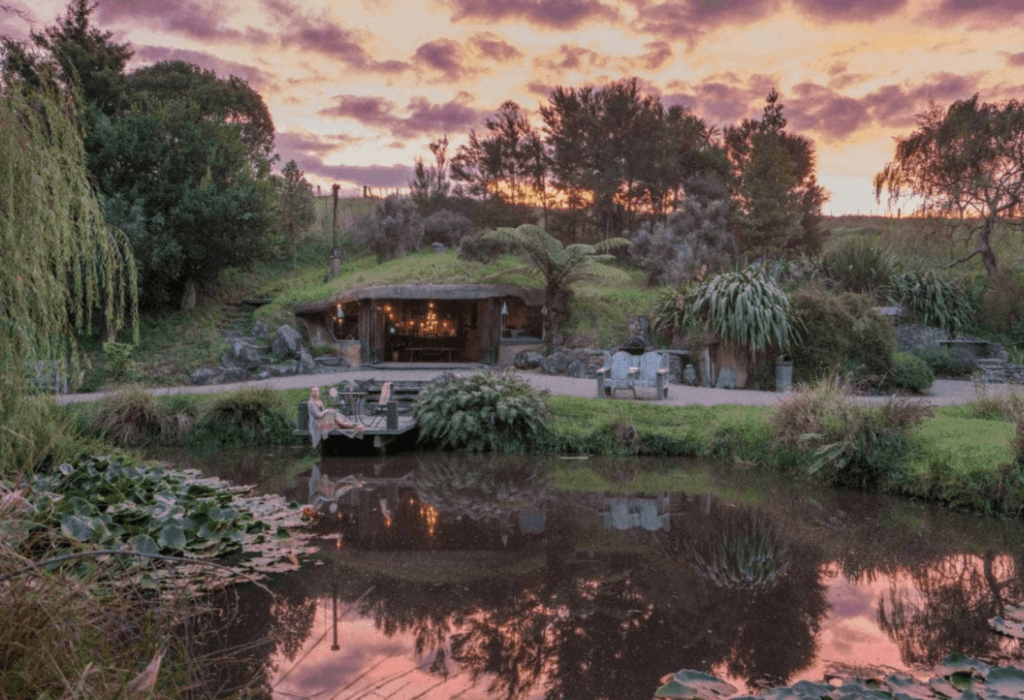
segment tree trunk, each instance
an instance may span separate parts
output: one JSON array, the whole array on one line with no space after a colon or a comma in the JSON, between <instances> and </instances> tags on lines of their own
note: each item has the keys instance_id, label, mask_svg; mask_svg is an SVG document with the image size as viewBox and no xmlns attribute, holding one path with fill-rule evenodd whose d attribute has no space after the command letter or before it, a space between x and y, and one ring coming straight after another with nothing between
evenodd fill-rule
<instances>
[{"instance_id":1,"label":"tree trunk","mask_svg":"<svg viewBox=\"0 0 1024 700\"><path fill-rule=\"evenodd\" d=\"M196 282L192 279L188 279L185 284L185 292L182 299L181 306L182 310L193 309L196 305Z\"/></svg>"},{"instance_id":2,"label":"tree trunk","mask_svg":"<svg viewBox=\"0 0 1024 700\"><path fill-rule=\"evenodd\" d=\"M996 258L991 246L991 235L994 229L995 221L993 218L986 218L984 226L979 235L979 240L978 249L990 281L994 280L998 272Z\"/></svg>"}]
</instances>

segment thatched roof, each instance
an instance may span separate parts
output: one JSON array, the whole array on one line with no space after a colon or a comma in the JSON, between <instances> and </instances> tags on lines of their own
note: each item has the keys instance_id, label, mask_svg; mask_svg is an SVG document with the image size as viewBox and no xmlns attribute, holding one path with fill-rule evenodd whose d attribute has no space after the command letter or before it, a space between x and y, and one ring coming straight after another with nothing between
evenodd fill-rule
<instances>
[{"instance_id":1,"label":"thatched roof","mask_svg":"<svg viewBox=\"0 0 1024 700\"><path fill-rule=\"evenodd\" d=\"M487 285L483 284L413 284L411 285L382 285L359 287L341 291L321 300L295 306L296 315L304 315L328 312L339 303L347 303L365 299L473 300L500 297L518 297L528 306L542 306L544 302L544 290L504 284Z\"/></svg>"}]
</instances>

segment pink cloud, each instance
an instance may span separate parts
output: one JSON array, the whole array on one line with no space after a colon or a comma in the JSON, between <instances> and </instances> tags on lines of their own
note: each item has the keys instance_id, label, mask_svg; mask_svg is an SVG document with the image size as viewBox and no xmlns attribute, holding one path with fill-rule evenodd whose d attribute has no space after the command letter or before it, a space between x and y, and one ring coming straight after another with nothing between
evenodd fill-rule
<instances>
[{"instance_id":1,"label":"pink cloud","mask_svg":"<svg viewBox=\"0 0 1024 700\"><path fill-rule=\"evenodd\" d=\"M490 21L516 19L522 19L539 26L563 30L576 28L585 23L593 21L614 22L620 14L612 7L596 0L449 0L448 4L454 11L452 18L456 22L468 19Z\"/></svg>"}]
</instances>

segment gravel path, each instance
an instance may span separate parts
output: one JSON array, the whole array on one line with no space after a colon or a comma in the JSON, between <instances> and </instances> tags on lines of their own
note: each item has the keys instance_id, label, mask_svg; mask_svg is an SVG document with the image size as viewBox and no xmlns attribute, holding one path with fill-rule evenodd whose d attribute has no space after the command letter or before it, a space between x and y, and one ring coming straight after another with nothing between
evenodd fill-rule
<instances>
[{"instance_id":1,"label":"gravel path","mask_svg":"<svg viewBox=\"0 0 1024 700\"><path fill-rule=\"evenodd\" d=\"M430 380L445 370L437 367L430 369L391 368L350 370L327 374L303 375L237 383L205 386L189 386L149 389L150 393L157 395L219 393L246 387L262 387L276 390L327 386L344 380L351 381L372 378L395 380ZM660 403L668 405L726 405L773 406L785 395L760 391L736 390L670 385L668 398ZM547 375L533 371L521 371L520 375L538 389L546 389L553 394L589 398L596 398L596 380ZM939 380L921 398L936 406L957 405L975 400L977 395L970 380ZM105 393L64 394L56 398L60 404L94 401L103 397ZM888 397L858 397L859 401L870 403L883 403ZM1007 391L1006 385L993 385L988 388L991 396ZM470 374L483 370L476 368L458 368L453 371L463 374ZM624 392L619 396L633 396Z\"/></svg>"}]
</instances>

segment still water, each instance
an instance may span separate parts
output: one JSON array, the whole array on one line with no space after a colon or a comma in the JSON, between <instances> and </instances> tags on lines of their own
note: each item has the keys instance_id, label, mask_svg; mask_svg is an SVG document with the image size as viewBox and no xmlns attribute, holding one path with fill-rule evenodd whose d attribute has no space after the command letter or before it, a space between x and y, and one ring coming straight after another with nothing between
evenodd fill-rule
<instances>
[{"instance_id":1,"label":"still water","mask_svg":"<svg viewBox=\"0 0 1024 700\"><path fill-rule=\"evenodd\" d=\"M987 621L1006 605L1024 602L1024 531L1017 522L980 518L894 498L818 490L743 469L648 459L561 462L611 476L685 467L677 488L645 493L583 493L552 490L536 479L531 459L506 461L414 453L386 458L326 458L318 464L321 550L302 570L270 580L276 599L251 586L225 597L211 651L233 650L219 667L225 691L247 683L267 697L505 700L564 699L649 700L663 676L684 668L711 672L748 691L823 677L835 666L875 666L924 672L954 650L992 662L1024 666L1024 652L1017 641L992 632ZM310 457L280 452L221 455L201 469L310 502Z\"/></svg>"}]
</instances>

